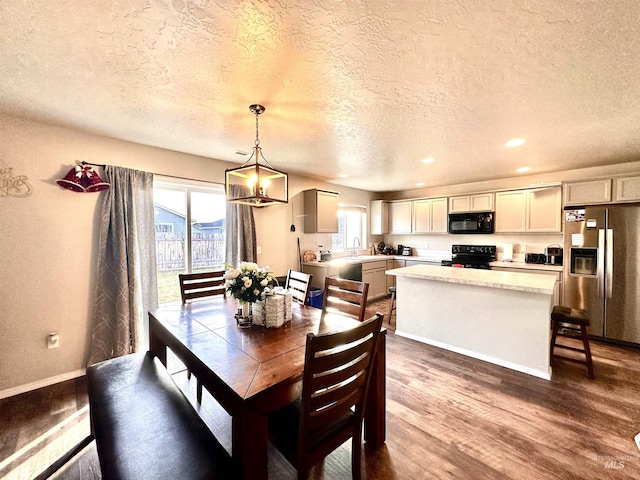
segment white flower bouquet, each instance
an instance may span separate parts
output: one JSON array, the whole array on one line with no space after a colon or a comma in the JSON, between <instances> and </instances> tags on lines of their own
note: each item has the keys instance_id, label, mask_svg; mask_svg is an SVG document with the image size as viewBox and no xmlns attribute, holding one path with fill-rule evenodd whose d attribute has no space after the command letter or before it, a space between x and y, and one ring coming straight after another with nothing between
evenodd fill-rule
<instances>
[{"instance_id":1,"label":"white flower bouquet","mask_svg":"<svg viewBox=\"0 0 640 480\"><path fill-rule=\"evenodd\" d=\"M242 262L236 267L226 265L229 267L224 276L225 280L225 287L227 292L242 303L253 303L263 298L266 294L270 292L276 282L275 278L269 270L268 266L260 268L256 263L250 262Z\"/></svg>"}]
</instances>

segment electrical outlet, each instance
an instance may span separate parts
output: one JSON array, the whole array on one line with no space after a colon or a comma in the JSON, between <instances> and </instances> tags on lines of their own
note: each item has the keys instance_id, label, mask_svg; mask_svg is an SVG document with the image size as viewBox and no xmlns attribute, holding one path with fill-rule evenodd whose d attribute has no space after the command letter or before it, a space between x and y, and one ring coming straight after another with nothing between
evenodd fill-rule
<instances>
[{"instance_id":1,"label":"electrical outlet","mask_svg":"<svg viewBox=\"0 0 640 480\"><path fill-rule=\"evenodd\" d=\"M261 246L257 246L257 254L261 254L262 252Z\"/></svg>"},{"instance_id":2,"label":"electrical outlet","mask_svg":"<svg viewBox=\"0 0 640 480\"><path fill-rule=\"evenodd\" d=\"M49 349L58 348L59 346L59 335L56 333L50 333L48 336L47 345Z\"/></svg>"},{"instance_id":3,"label":"electrical outlet","mask_svg":"<svg viewBox=\"0 0 640 480\"><path fill-rule=\"evenodd\" d=\"M429 249L429 243L425 243L424 246L425 249Z\"/></svg>"}]
</instances>

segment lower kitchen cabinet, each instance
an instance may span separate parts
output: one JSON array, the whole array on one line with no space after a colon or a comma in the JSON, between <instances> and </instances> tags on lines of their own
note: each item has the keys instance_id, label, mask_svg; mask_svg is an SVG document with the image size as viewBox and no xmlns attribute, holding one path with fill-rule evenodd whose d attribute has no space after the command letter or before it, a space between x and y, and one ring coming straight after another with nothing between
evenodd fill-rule
<instances>
[{"instance_id":1,"label":"lower kitchen cabinet","mask_svg":"<svg viewBox=\"0 0 640 480\"><path fill-rule=\"evenodd\" d=\"M311 286L317 288L324 289L325 279L327 276L332 277L337 277L339 273L339 270L337 266L326 265L313 265L303 264L302 269L303 273L311 274L313 276L311 282Z\"/></svg>"},{"instance_id":2,"label":"lower kitchen cabinet","mask_svg":"<svg viewBox=\"0 0 640 480\"><path fill-rule=\"evenodd\" d=\"M370 284L369 285L368 298L370 300L382 297L387 294L387 281L386 276L387 264L387 260L376 261L366 262L362 264L362 281Z\"/></svg>"}]
</instances>

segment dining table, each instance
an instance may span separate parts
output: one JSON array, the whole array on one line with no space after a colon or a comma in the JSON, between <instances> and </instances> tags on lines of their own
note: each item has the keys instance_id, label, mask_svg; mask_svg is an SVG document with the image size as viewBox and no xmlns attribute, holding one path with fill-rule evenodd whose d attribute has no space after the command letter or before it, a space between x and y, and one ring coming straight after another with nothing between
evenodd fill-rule
<instances>
[{"instance_id":1,"label":"dining table","mask_svg":"<svg viewBox=\"0 0 640 480\"><path fill-rule=\"evenodd\" d=\"M268 415L294 401L301 396L305 353L306 338L309 333L318 334L342 331L356 326L358 321L338 314L322 314L320 309L293 302L291 320L277 329L257 325L247 328L239 328L235 316L238 309L238 301L231 297L218 297L181 305L166 306L149 311L150 350L166 367L167 363L167 349L171 350L232 418L232 456L240 462L246 479L268 479ZM386 330L382 330L379 341L366 402L364 424L364 439L369 448L376 449L385 443L386 363Z\"/></svg>"}]
</instances>

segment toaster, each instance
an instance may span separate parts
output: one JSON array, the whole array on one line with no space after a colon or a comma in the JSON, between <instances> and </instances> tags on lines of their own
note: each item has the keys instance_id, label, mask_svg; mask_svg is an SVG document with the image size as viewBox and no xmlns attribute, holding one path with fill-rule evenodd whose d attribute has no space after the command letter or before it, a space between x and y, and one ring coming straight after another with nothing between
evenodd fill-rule
<instances>
[{"instance_id":1,"label":"toaster","mask_svg":"<svg viewBox=\"0 0 640 480\"><path fill-rule=\"evenodd\" d=\"M543 264L547 263L547 255L543 254L535 253L525 253L525 263L532 264Z\"/></svg>"}]
</instances>

